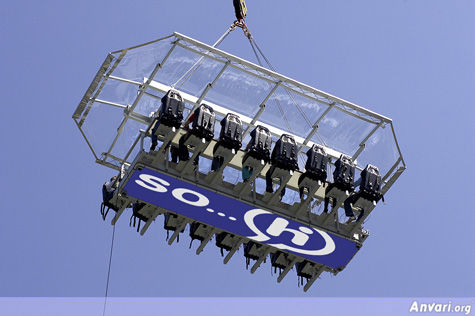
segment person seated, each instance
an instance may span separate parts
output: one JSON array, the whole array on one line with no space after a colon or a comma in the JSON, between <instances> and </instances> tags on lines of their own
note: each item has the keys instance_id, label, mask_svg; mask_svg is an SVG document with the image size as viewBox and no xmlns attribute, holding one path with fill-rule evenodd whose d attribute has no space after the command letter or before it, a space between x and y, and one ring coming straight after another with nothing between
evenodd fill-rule
<instances>
[{"instance_id":1,"label":"person seated","mask_svg":"<svg viewBox=\"0 0 475 316\"><path fill-rule=\"evenodd\" d=\"M307 159L305 167L305 172L301 174L298 180L299 192L300 198L303 199L305 191L309 192L310 188L302 184L306 178L310 179L314 183L320 181L323 183L325 183L327 177L327 173L328 157L323 146L315 144L306 152Z\"/></svg>"},{"instance_id":2,"label":"person seated","mask_svg":"<svg viewBox=\"0 0 475 316\"><path fill-rule=\"evenodd\" d=\"M119 183L120 182L115 180L117 180L117 176L113 176L110 180L103 184L102 189L103 202L101 204L101 214L104 220L110 208L117 212L118 208L114 204L110 203L110 201L113 197L116 189L117 189ZM104 209L107 207L107 210Z\"/></svg>"},{"instance_id":3,"label":"person seated","mask_svg":"<svg viewBox=\"0 0 475 316\"><path fill-rule=\"evenodd\" d=\"M183 119L183 113L185 105L182 97L178 92L173 90L169 90L166 95L162 97L160 109L151 115L153 122L151 126L152 142L150 149L153 152L158 144L158 138L156 134L159 127L162 124L171 128L179 128Z\"/></svg>"},{"instance_id":4,"label":"person seated","mask_svg":"<svg viewBox=\"0 0 475 316\"><path fill-rule=\"evenodd\" d=\"M365 213L365 207L373 203L377 203L382 198L384 202L384 198L381 192L381 184L382 180L379 171L379 169L375 166L368 164L365 169L361 173L361 178L354 184L359 187L359 191L351 195L345 200L344 204L345 214L348 218L347 224L353 221L359 222L363 217ZM363 199L370 203L360 203L357 207L360 211L356 219L353 209L353 205L358 202L359 199Z\"/></svg>"},{"instance_id":5,"label":"person seated","mask_svg":"<svg viewBox=\"0 0 475 316\"><path fill-rule=\"evenodd\" d=\"M242 160L242 177L244 182L247 182L254 172L254 168L246 163L250 157L257 160L261 160L261 168L266 163L270 161L270 151L272 143L272 137L269 129L261 125L257 125L250 133L251 138L245 149L245 154Z\"/></svg>"},{"instance_id":6,"label":"person seated","mask_svg":"<svg viewBox=\"0 0 475 316\"><path fill-rule=\"evenodd\" d=\"M244 166L242 169L242 178L244 182L247 182L252 175L253 173L253 168L249 166ZM251 141L246 145L246 147L244 151L247 153L251 147L252 144Z\"/></svg>"},{"instance_id":7,"label":"person seated","mask_svg":"<svg viewBox=\"0 0 475 316\"><path fill-rule=\"evenodd\" d=\"M151 144L150 151L154 151L155 150L157 145L158 145L158 137L156 134L158 128L160 124L160 115L158 111L156 112L152 112L150 116L153 120L153 122L151 126Z\"/></svg>"},{"instance_id":8,"label":"person seated","mask_svg":"<svg viewBox=\"0 0 475 316\"><path fill-rule=\"evenodd\" d=\"M287 134L283 134L276 143L272 152L271 159L272 166L269 169L266 174L266 192L273 193L273 178L274 172L277 168L290 171L294 171L298 169L297 152L297 148L296 143L293 136ZM280 193L282 198L285 194L285 185ZM283 185L283 178L279 176L280 185Z\"/></svg>"},{"instance_id":9,"label":"person seated","mask_svg":"<svg viewBox=\"0 0 475 316\"><path fill-rule=\"evenodd\" d=\"M332 208L336 207L337 200L334 196L330 196L330 192L335 188L341 191L350 193L354 191L354 180L355 166L350 157L346 155L342 154L339 159L335 163L335 169L333 175L334 182L329 184L326 188L325 192L324 207L324 212L327 213L330 200L332 201Z\"/></svg>"},{"instance_id":10,"label":"person seated","mask_svg":"<svg viewBox=\"0 0 475 316\"><path fill-rule=\"evenodd\" d=\"M171 146L170 150L171 156L171 161L175 163L178 163L178 161L188 161L189 159L189 152L188 147L184 144L185 140L185 137L181 137L179 140L179 145L178 147L174 146ZM184 124L184 129L188 132L190 132L190 124L194 121L195 115L193 112ZM194 161L194 165L198 165L199 155L197 155Z\"/></svg>"},{"instance_id":11,"label":"person seated","mask_svg":"<svg viewBox=\"0 0 475 316\"><path fill-rule=\"evenodd\" d=\"M215 145L213 149L213 157L211 169L212 172L220 169L224 162L225 157L216 154L219 147L223 147L236 152L241 148L242 144L242 123L240 119L236 114L229 113L220 121L221 128L218 142Z\"/></svg>"},{"instance_id":12,"label":"person seated","mask_svg":"<svg viewBox=\"0 0 475 316\"><path fill-rule=\"evenodd\" d=\"M118 183L116 182L117 176L113 176L110 180L104 183L102 190L103 197L103 201L105 204L109 202L113 196L116 188L117 188Z\"/></svg>"},{"instance_id":13,"label":"person seated","mask_svg":"<svg viewBox=\"0 0 475 316\"><path fill-rule=\"evenodd\" d=\"M197 138L202 140L204 142L198 147L202 148L204 143L205 144L213 139L214 133L215 114L213 109L209 106L205 104L202 104L196 108L184 124L184 128L187 130L187 134L183 135L180 139L178 148L174 148L171 152L173 162L177 162L177 158L181 161L187 161L189 158L189 152L187 144L192 134ZM199 159L200 151L195 156L193 163L196 169ZM190 129L190 124L192 125Z\"/></svg>"}]
</instances>

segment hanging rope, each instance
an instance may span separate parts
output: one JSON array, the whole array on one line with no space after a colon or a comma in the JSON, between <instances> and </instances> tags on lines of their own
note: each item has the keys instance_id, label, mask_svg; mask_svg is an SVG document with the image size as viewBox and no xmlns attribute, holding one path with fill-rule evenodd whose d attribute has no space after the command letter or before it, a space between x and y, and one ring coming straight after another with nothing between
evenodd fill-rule
<instances>
[{"instance_id":1,"label":"hanging rope","mask_svg":"<svg viewBox=\"0 0 475 316\"><path fill-rule=\"evenodd\" d=\"M108 293L110 277L111 267L113 250L115 234L115 228L116 226L114 224L113 228L111 244L110 250L110 254L108 268L107 279L106 284L105 297L103 309L103 316L105 316L107 299L108 297Z\"/></svg>"}]
</instances>

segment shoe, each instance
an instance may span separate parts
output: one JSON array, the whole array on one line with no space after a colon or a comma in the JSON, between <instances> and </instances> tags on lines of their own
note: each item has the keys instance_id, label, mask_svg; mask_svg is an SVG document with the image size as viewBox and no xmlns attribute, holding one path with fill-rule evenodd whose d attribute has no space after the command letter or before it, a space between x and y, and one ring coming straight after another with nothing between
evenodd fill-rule
<instances>
[{"instance_id":1,"label":"shoe","mask_svg":"<svg viewBox=\"0 0 475 316\"><path fill-rule=\"evenodd\" d=\"M354 216L350 216L352 217L349 217L347 221L346 220L345 224L348 224L354 221L355 221L356 218Z\"/></svg>"},{"instance_id":2,"label":"shoe","mask_svg":"<svg viewBox=\"0 0 475 316\"><path fill-rule=\"evenodd\" d=\"M158 142L154 141L153 140L150 148L150 151L155 151L156 147L158 144Z\"/></svg>"}]
</instances>

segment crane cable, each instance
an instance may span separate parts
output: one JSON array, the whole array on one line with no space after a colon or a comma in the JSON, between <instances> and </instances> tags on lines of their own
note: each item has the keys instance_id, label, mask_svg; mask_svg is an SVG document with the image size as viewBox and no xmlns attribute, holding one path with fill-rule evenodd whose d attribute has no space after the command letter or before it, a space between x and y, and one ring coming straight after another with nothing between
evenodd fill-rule
<instances>
[{"instance_id":1,"label":"crane cable","mask_svg":"<svg viewBox=\"0 0 475 316\"><path fill-rule=\"evenodd\" d=\"M103 311L103 316L105 316L108 293L110 277L111 267L113 250L115 235L115 230L116 226L114 225L113 224L113 229L111 242L110 253L108 268L107 278L106 285L104 302Z\"/></svg>"},{"instance_id":2,"label":"crane cable","mask_svg":"<svg viewBox=\"0 0 475 316\"><path fill-rule=\"evenodd\" d=\"M243 21L243 30L245 35L248 39L260 66L263 66L257 53L256 50L257 47L257 50L265 61L267 65L272 71L276 72L276 69L272 65L259 46L247 27ZM284 88L284 89L294 105L295 105L297 109L302 116L309 127L313 129L313 125L308 117L301 107L295 99L295 98L288 90ZM283 111L279 101L276 99L279 109L291 133L294 134L290 127L284 111ZM317 132L315 133L322 143L326 146L327 145L323 138Z\"/></svg>"},{"instance_id":3,"label":"crane cable","mask_svg":"<svg viewBox=\"0 0 475 316\"><path fill-rule=\"evenodd\" d=\"M183 74L171 87L173 88L177 87L177 89L181 88L189 79L195 72L205 60L210 53L210 51L207 52L207 53L202 56ZM237 21L232 24L220 38L214 43L212 47L218 47L219 45L229 34L231 32L237 27ZM179 85L177 84L180 83Z\"/></svg>"},{"instance_id":4,"label":"crane cable","mask_svg":"<svg viewBox=\"0 0 475 316\"><path fill-rule=\"evenodd\" d=\"M264 66L262 62L256 49L257 48L268 65L270 65L269 67L272 67L266 57L259 48L255 42L245 22L244 18L237 20L234 24L242 29L244 34L248 39L252 49L258 62L261 67L265 67ZM276 98L276 102L278 106L279 111L285 122L288 130L289 130L289 132L293 134L293 131L290 124L280 103Z\"/></svg>"},{"instance_id":5,"label":"crane cable","mask_svg":"<svg viewBox=\"0 0 475 316\"><path fill-rule=\"evenodd\" d=\"M252 49L260 66L264 68L264 66L259 55L260 54L270 69L276 73L276 70L265 55L250 32L250 31L245 22L245 18L247 14L247 8L244 0L234 0L233 2L236 13L236 20L226 31L213 45L213 47L217 47L227 36L232 31L238 27L242 29L244 34L248 39ZM176 87L181 88L190 78L205 60L210 53L209 51L197 60L172 86L172 89ZM295 98L285 87L284 90L301 115L308 126L313 129L314 127L312 123ZM280 113L284 120L289 133L294 134L292 127L278 99L275 99ZM320 136L318 132L314 132L323 145L327 146L325 140Z\"/></svg>"},{"instance_id":6,"label":"crane cable","mask_svg":"<svg viewBox=\"0 0 475 316\"><path fill-rule=\"evenodd\" d=\"M282 117L283 117L286 124L286 126L289 131L289 132L293 134L293 131L289 121L288 120L278 99L276 99L276 102L278 106L279 111ZM249 36L248 38L250 42L250 44L252 48L260 66L263 67L263 65L257 53L256 49L252 40L250 39L253 38Z\"/></svg>"}]
</instances>

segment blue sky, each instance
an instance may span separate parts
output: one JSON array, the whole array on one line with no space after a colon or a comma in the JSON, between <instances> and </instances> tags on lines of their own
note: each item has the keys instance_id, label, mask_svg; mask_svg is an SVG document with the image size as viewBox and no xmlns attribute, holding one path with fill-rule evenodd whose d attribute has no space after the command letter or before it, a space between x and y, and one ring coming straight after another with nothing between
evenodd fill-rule
<instances>
[{"instance_id":1,"label":"blue sky","mask_svg":"<svg viewBox=\"0 0 475 316\"><path fill-rule=\"evenodd\" d=\"M408 169L386 196L387 203L376 208L367 224L371 235L353 261L337 276L325 275L306 293L297 287L297 278L290 274L278 285L267 263L253 275L246 271L242 251L224 266L218 250L210 244L199 257L188 249L188 238L172 246L167 246L161 219L141 238L123 217L117 227L109 293L113 296L391 296L475 296L475 228L473 200L474 159L474 72L475 68L474 23L475 5L470 0L342 1L248 1L248 24L255 38L280 73L392 118ZM103 296L104 292L112 227L99 216L100 186L113 172L95 163L71 116L107 52L146 42L177 31L207 43L213 43L234 19L231 1L57 1L4 1L0 3L1 81L2 110L0 132L3 154L0 158L0 194L3 202L0 235L3 256L0 262L0 296ZM252 51L240 32L233 32L220 47L253 62Z\"/></svg>"}]
</instances>

